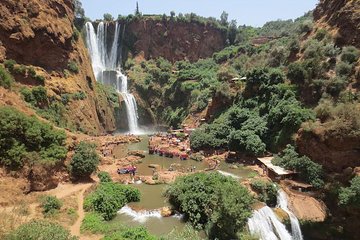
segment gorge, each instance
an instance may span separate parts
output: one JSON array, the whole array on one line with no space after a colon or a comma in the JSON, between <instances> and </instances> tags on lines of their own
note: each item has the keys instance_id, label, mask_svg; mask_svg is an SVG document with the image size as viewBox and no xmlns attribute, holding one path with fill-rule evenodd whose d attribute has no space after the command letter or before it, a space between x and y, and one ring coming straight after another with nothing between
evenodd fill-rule
<instances>
[{"instance_id":1,"label":"gorge","mask_svg":"<svg viewBox=\"0 0 360 240\"><path fill-rule=\"evenodd\" d=\"M230 19L225 10L219 18L197 16L194 3L180 3L191 13L181 14L173 2L166 3L176 8L169 15L154 13L134 2L134 12L114 17L107 13L100 19L86 17L89 0L0 0L0 192L0 239L50 239L60 240L89 239L200 240L204 239L273 240L322 240L357 239L360 233L360 81L359 17L360 2L356 0L314 0L314 9L304 9L305 14L292 19L263 22L261 27L245 25ZM265 4L258 4L254 15L269 13L271 9L264 9ZM234 3L234 9L247 9L243 3ZM115 5L104 2L96 4L115 9ZM226 7L215 0L213 6ZM158 10L165 6L154 4Z\"/></svg>"}]
</instances>

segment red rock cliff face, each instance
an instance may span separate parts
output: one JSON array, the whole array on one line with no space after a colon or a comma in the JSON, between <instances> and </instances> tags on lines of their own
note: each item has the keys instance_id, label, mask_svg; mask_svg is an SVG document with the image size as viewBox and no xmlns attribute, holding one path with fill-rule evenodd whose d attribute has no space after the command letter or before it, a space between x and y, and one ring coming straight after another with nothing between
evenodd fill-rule
<instances>
[{"instance_id":1,"label":"red rock cliff face","mask_svg":"<svg viewBox=\"0 0 360 240\"><path fill-rule=\"evenodd\" d=\"M336 39L338 45L352 45L360 47L360 0L320 0L320 2L316 8L314 12L314 19L320 24L326 24L333 28L338 29L338 33Z\"/></svg>"},{"instance_id":2,"label":"red rock cliff face","mask_svg":"<svg viewBox=\"0 0 360 240\"><path fill-rule=\"evenodd\" d=\"M7 59L13 59L20 64L35 66L38 72L46 78L45 85L49 97L61 101L62 94L70 94L81 92L86 93L86 98L81 100L76 101L72 100L66 106L66 113L64 114L71 126L78 130L82 130L87 133L92 134L99 134L115 130L114 110L110 106L109 100L106 97L103 92L97 90L96 84L88 54L81 36L77 41L74 35L75 29L73 25L74 16L72 0L0 0L0 61ZM76 62L79 68L79 73L73 73L66 77L63 73L70 61ZM16 79L23 84L28 84L21 79Z\"/></svg>"},{"instance_id":3,"label":"red rock cliff face","mask_svg":"<svg viewBox=\"0 0 360 240\"><path fill-rule=\"evenodd\" d=\"M185 23L170 21L165 22L148 18L134 21L127 25L125 31L125 41L135 55L143 54L146 59L162 57L172 62L186 59L190 61L195 61L201 58L206 58L212 56L213 53L224 48L226 40L226 33L220 30L210 26L197 23Z\"/></svg>"}]
</instances>

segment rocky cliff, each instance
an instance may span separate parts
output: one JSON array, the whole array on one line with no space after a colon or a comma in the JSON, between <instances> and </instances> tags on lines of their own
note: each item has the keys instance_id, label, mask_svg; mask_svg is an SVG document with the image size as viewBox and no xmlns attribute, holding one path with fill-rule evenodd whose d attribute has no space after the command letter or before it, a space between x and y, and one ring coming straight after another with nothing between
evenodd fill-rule
<instances>
[{"instance_id":1,"label":"rocky cliff","mask_svg":"<svg viewBox=\"0 0 360 240\"><path fill-rule=\"evenodd\" d=\"M360 1L356 0L320 0L319 4L314 11L314 18L318 25L327 26L336 31L336 41L338 45L352 45L360 47Z\"/></svg>"},{"instance_id":2,"label":"rocky cliff","mask_svg":"<svg viewBox=\"0 0 360 240\"><path fill-rule=\"evenodd\" d=\"M69 101L66 106L66 119L76 129L92 134L98 134L115 130L115 124L114 113L105 94L97 89L88 54L83 41L73 24L74 16L72 0L32 0L28 1L10 0L0 0L0 61L7 59L13 59L19 64L33 66L45 79L44 85L47 90L50 99L61 101L64 95L82 92L86 97L77 101ZM26 80L16 76L16 81L20 82L22 86L31 87ZM69 68L69 62L78 67L78 71L70 72L65 68Z\"/></svg>"},{"instance_id":3,"label":"rocky cliff","mask_svg":"<svg viewBox=\"0 0 360 240\"><path fill-rule=\"evenodd\" d=\"M147 59L154 59L160 57L162 57L172 62L186 59L190 61L195 61L201 58L206 58L212 56L213 53L222 49L225 47L226 39L226 30L225 32L210 25L193 22L182 22L170 20L164 21L154 19L150 17L145 17L131 21L126 25L124 37L124 43L133 55L141 55Z\"/></svg>"}]
</instances>

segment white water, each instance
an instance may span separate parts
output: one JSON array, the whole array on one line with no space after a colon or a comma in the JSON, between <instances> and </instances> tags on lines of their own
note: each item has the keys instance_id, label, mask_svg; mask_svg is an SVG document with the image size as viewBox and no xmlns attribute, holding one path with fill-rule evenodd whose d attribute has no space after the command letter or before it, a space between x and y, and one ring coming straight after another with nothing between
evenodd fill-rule
<instances>
[{"instance_id":1,"label":"white water","mask_svg":"<svg viewBox=\"0 0 360 240\"><path fill-rule=\"evenodd\" d=\"M248 224L249 230L251 234L260 238L260 240L291 240L292 238L289 232L286 230L285 225L280 222L272 210L272 209L266 206L258 210L255 210L252 217L248 219Z\"/></svg>"},{"instance_id":2,"label":"white water","mask_svg":"<svg viewBox=\"0 0 360 240\"><path fill-rule=\"evenodd\" d=\"M132 217L133 221L136 221L140 223L144 223L150 218L155 218L162 219L161 210L159 210L161 209L136 211L127 205L126 205L117 212L120 214L124 214L128 216ZM179 214L174 214L172 217L180 220L181 219L183 218L183 215Z\"/></svg>"},{"instance_id":3,"label":"white water","mask_svg":"<svg viewBox=\"0 0 360 240\"><path fill-rule=\"evenodd\" d=\"M216 171L225 176L229 176L235 179L240 179L240 177L234 174L226 172L221 170L218 170Z\"/></svg>"},{"instance_id":4,"label":"white water","mask_svg":"<svg viewBox=\"0 0 360 240\"><path fill-rule=\"evenodd\" d=\"M303 239L299 222L295 215L289 210L288 206L288 202L286 193L282 190L281 189L278 191L278 195L277 199L278 203L277 202L278 207L285 211L289 216L291 224L292 235L294 240L303 240Z\"/></svg>"},{"instance_id":5,"label":"white water","mask_svg":"<svg viewBox=\"0 0 360 240\"><path fill-rule=\"evenodd\" d=\"M128 81L127 77L121 71L120 65L117 60L121 57L121 53L119 49L120 26L116 21L114 37L109 53L109 49L107 45L107 41L108 23L100 22L96 32L91 22L86 22L86 41L89 50L95 77L100 82L114 87L117 91L123 97L126 107L127 116L130 133L140 134L141 132L138 126L138 121L137 104L133 95L128 92L128 87L127 85Z\"/></svg>"}]
</instances>

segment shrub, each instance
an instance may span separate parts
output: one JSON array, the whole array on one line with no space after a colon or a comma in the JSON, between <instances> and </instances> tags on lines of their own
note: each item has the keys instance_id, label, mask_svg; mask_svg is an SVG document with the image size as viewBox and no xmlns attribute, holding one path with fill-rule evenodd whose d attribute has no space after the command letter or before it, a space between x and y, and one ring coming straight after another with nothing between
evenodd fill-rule
<instances>
[{"instance_id":1,"label":"shrub","mask_svg":"<svg viewBox=\"0 0 360 240\"><path fill-rule=\"evenodd\" d=\"M253 199L247 189L242 186L235 180L229 177L222 176L218 173L197 173L195 174L177 178L173 184L169 186L165 194L169 198L169 202L177 209L181 212L185 214L185 216L194 227L200 229L207 226L209 230L209 238L213 239L217 238L222 239L234 239L237 232L241 230L246 224L247 220L251 215L251 206Z\"/></svg>"},{"instance_id":2,"label":"shrub","mask_svg":"<svg viewBox=\"0 0 360 240\"><path fill-rule=\"evenodd\" d=\"M0 86L1 86L7 89L10 89L14 81L12 76L1 66L0 67Z\"/></svg>"},{"instance_id":3,"label":"shrub","mask_svg":"<svg viewBox=\"0 0 360 240\"><path fill-rule=\"evenodd\" d=\"M71 160L70 167L72 175L77 178L86 178L88 177L96 170L99 163L99 156L96 151L96 145L94 144L82 141L77 145L75 149L75 153Z\"/></svg>"},{"instance_id":4,"label":"shrub","mask_svg":"<svg viewBox=\"0 0 360 240\"><path fill-rule=\"evenodd\" d=\"M46 196L42 199L41 204L42 209L43 207L43 213L46 215L50 215L54 213L59 210L62 206L62 203L57 197L53 196Z\"/></svg>"},{"instance_id":5,"label":"shrub","mask_svg":"<svg viewBox=\"0 0 360 240\"><path fill-rule=\"evenodd\" d=\"M43 84L44 84L45 80L45 77L40 75L35 75L34 78L38 83Z\"/></svg>"},{"instance_id":6,"label":"shrub","mask_svg":"<svg viewBox=\"0 0 360 240\"><path fill-rule=\"evenodd\" d=\"M128 186L121 185L117 183L109 182L99 184L95 191L88 195L85 199L84 205L84 209L88 211L94 211L100 214L104 219L108 221L115 217L118 210L123 207L126 203L140 200L140 194L139 190Z\"/></svg>"},{"instance_id":7,"label":"shrub","mask_svg":"<svg viewBox=\"0 0 360 240\"><path fill-rule=\"evenodd\" d=\"M23 239L30 240L49 239L60 240L75 240L79 238L70 235L69 231L60 225L59 224L46 221L42 220L33 220L29 222L22 225L18 228L5 237L6 240L25 240Z\"/></svg>"},{"instance_id":8,"label":"shrub","mask_svg":"<svg viewBox=\"0 0 360 240\"><path fill-rule=\"evenodd\" d=\"M355 207L360 207L360 176L355 176L350 182L350 186L344 188L343 186L340 190L339 197L339 205L341 205L346 206L344 205Z\"/></svg>"},{"instance_id":9,"label":"shrub","mask_svg":"<svg viewBox=\"0 0 360 240\"><path fill-rule=\"evenodd\" d=\"M301 156L296 152L294 147L288 144L285 149L277 157L273 159L273 164L282 166L287 169L294 170L298 172L301 179L312 184L316 188L321 188L324 184L322 177L323 171L322 166L312 161L306 156Z\"/></svg>"},{"instance_id":10,"label":"shrub","mask_svg":"<svg viewBox=\"0 0 360 240\"><path fill-rule=\"evenodd\" d=\"M74 93L72 96L73 99L76 100L82 100L86 99L87 96L85 92L81 91Z\"/></svg>"},{"instance_id":11,"label":"shrub","mask_svg":"<svg viewBox=\"0 0 360 240\"><path fill-rule=\"evenodd\" d=\"M112 15L108 13L105 13L103 16L104 20L107 21L113 21L114 19Z\"/></svg>"},{"instance_id":12,"label":"shrub","mask_svg":"<svg viewBox=\"0 0 360 240\"><path fill-rule=\"evenodd\" d=\"M239 151L250 154L255 155L259 155L264 153L266 149L266 146L255 132L251 130L235 130L237 131L232 131L229 136L229 149L233 151Z\"/></svg>"},{"instance_id":13,"label":"shrub","mask_svg":"<svg viewBox=\"0 0 360 240\"><path fill-rule=\"evenodd\" d=\"M25 101L34 105L35 104L35 100L31 90L29 88L25 87L23 87L22 89L21 87L20 93L22 94Z\"/></svg>"},{"instance_id":14,"label":"shrub","mask_svg":"<svg viewBox=\"0 0 360 240\"><path fill-rule=\"evenodd\" d=\"M99 171L98 176L100 180L100 182L104 183L105 182L112 182L112 180L110 174L107 172L102 172L104 171L100 172Z\"/></svg>"},{"instance_id":15,"label":"shrub","mask_svg":"<svg viewBox=\"0 0 360 240\"><path fill-rule=\"evenodd\" d=\"M278 188L276 185L276 184L270 182L266 182L262 180L254 180L256 181L252 181L251 184L252 189L258 193L258 197L260 201L264 202L268 205L272 207L274 207L277 203L277 194Z\"/></svg>"},{"instance_id":16,"label":"shrub","mask_svg":"<svg viewBox=\"0 0 360 240\"><path fill-rule=\"evenodd\" d=\"M351 64L357 61L359 57L360 52L356 47L352 46L348 46L343 48L341 56L341 60L350 64Z\"/></svg>"},{"instance_id":17,"label":"shrub","mask_svg":"<svg viewBox=\"0 0 360 240\"><path fill-rule=\"evenodd\" d=\"M79 69L77 63L74 61L69 61L68 66L67 66L70 71L74 73L79 73Z\"/></svg>"},{"instance_id":18,"label":"shrub","mask_svg":"<svg viewBox=\"0 0 360 240\"><path fill-rule=\"evenodd\" d=\"M113 233L108 234L107 233L103 239L106 240L157 240L158 238L152 235L150 235L145 227L132 227L134 228L130 228L122 229Z\"/></svg>"},{"instance_id":19,"label":"shrub","mask_svg":"<svg viewBox=\"0 0 360 240\"><path fill-rule=\"evenodd\" d=\"M345 62L341 62L336 65L336 72L338 76L343 76L345 77L350 75L352 71L352 65Z\"/></svg>"},{"instance_id":20,"label":"shrub","mask_svg":"<svg viewBox=\"0 0 360 240\"><path fill-rule=\"evenodd\" d=\"M50 163L56 163L65 158L66 154L65 142L66 136L64 131L55 129L50 125L43 122L34 117L29 117L13 108L9 107L0 107L0 133L0 154L0 163L8 167L17 169L23 166L26 160L36 160L37 162ZM35 159L28 159L34 154L39 157Z\"/></svg>"},{"instance_id":21,"label":"shrub","mask_svg":"<svg viewBox=\"0 0 360 240\"><path fill-rule=\"evenodd\" d=\"M103 217L99 214L95 212L88 212L90 213L86 213L81 225L80 229L82 233L85 232L89 232L94 234L97 233L104 233L108 230L107 227L106 223Z\"/></svg>"},{"instance_id":22,"label":"shrub","mask_svg":"<svg viewBox=\"0 0 360 240\"><path fill-rule=\"evenodd\" d=\"M48 104L47 91L43 86L39 86L32 88L31 92L32 92L33 97L35 101L35 105L40 108L46 106Z\"/></svg>"},{"instance_id":23,"label":"shrub","mask_svg":"<svg viewBox=\"0 0 360 240\"><path fill-rule=\"evenodd\" d=\"M6 60L4 61L4 65L11 73L14 69L14 66L17 64L15 60L9 59L10 60Z\"/></svg>"},{"instance_id":24,"label":"shrub","mask_svg":"<svg viewBox=\"0 0 360 240\"><path fill-rule=\"evenodd\" d=\"M22 65L18 65L20 66L15 66L14 69L14 73L22 75L25 75L26 74L26 70L27 70L26 66Z\"/></svg>"},{"instance_id":25,"label":"shrub","mask_svg":"<svg viewBox=\"0 0 360 240\"><path fill-rule=\"evenodd\" d=\"M300 33L307 33L311 31L312 31L313 27L313 22L310 20L306 20L302 22L299 27Z\"/></svg>"}]
</instances>

